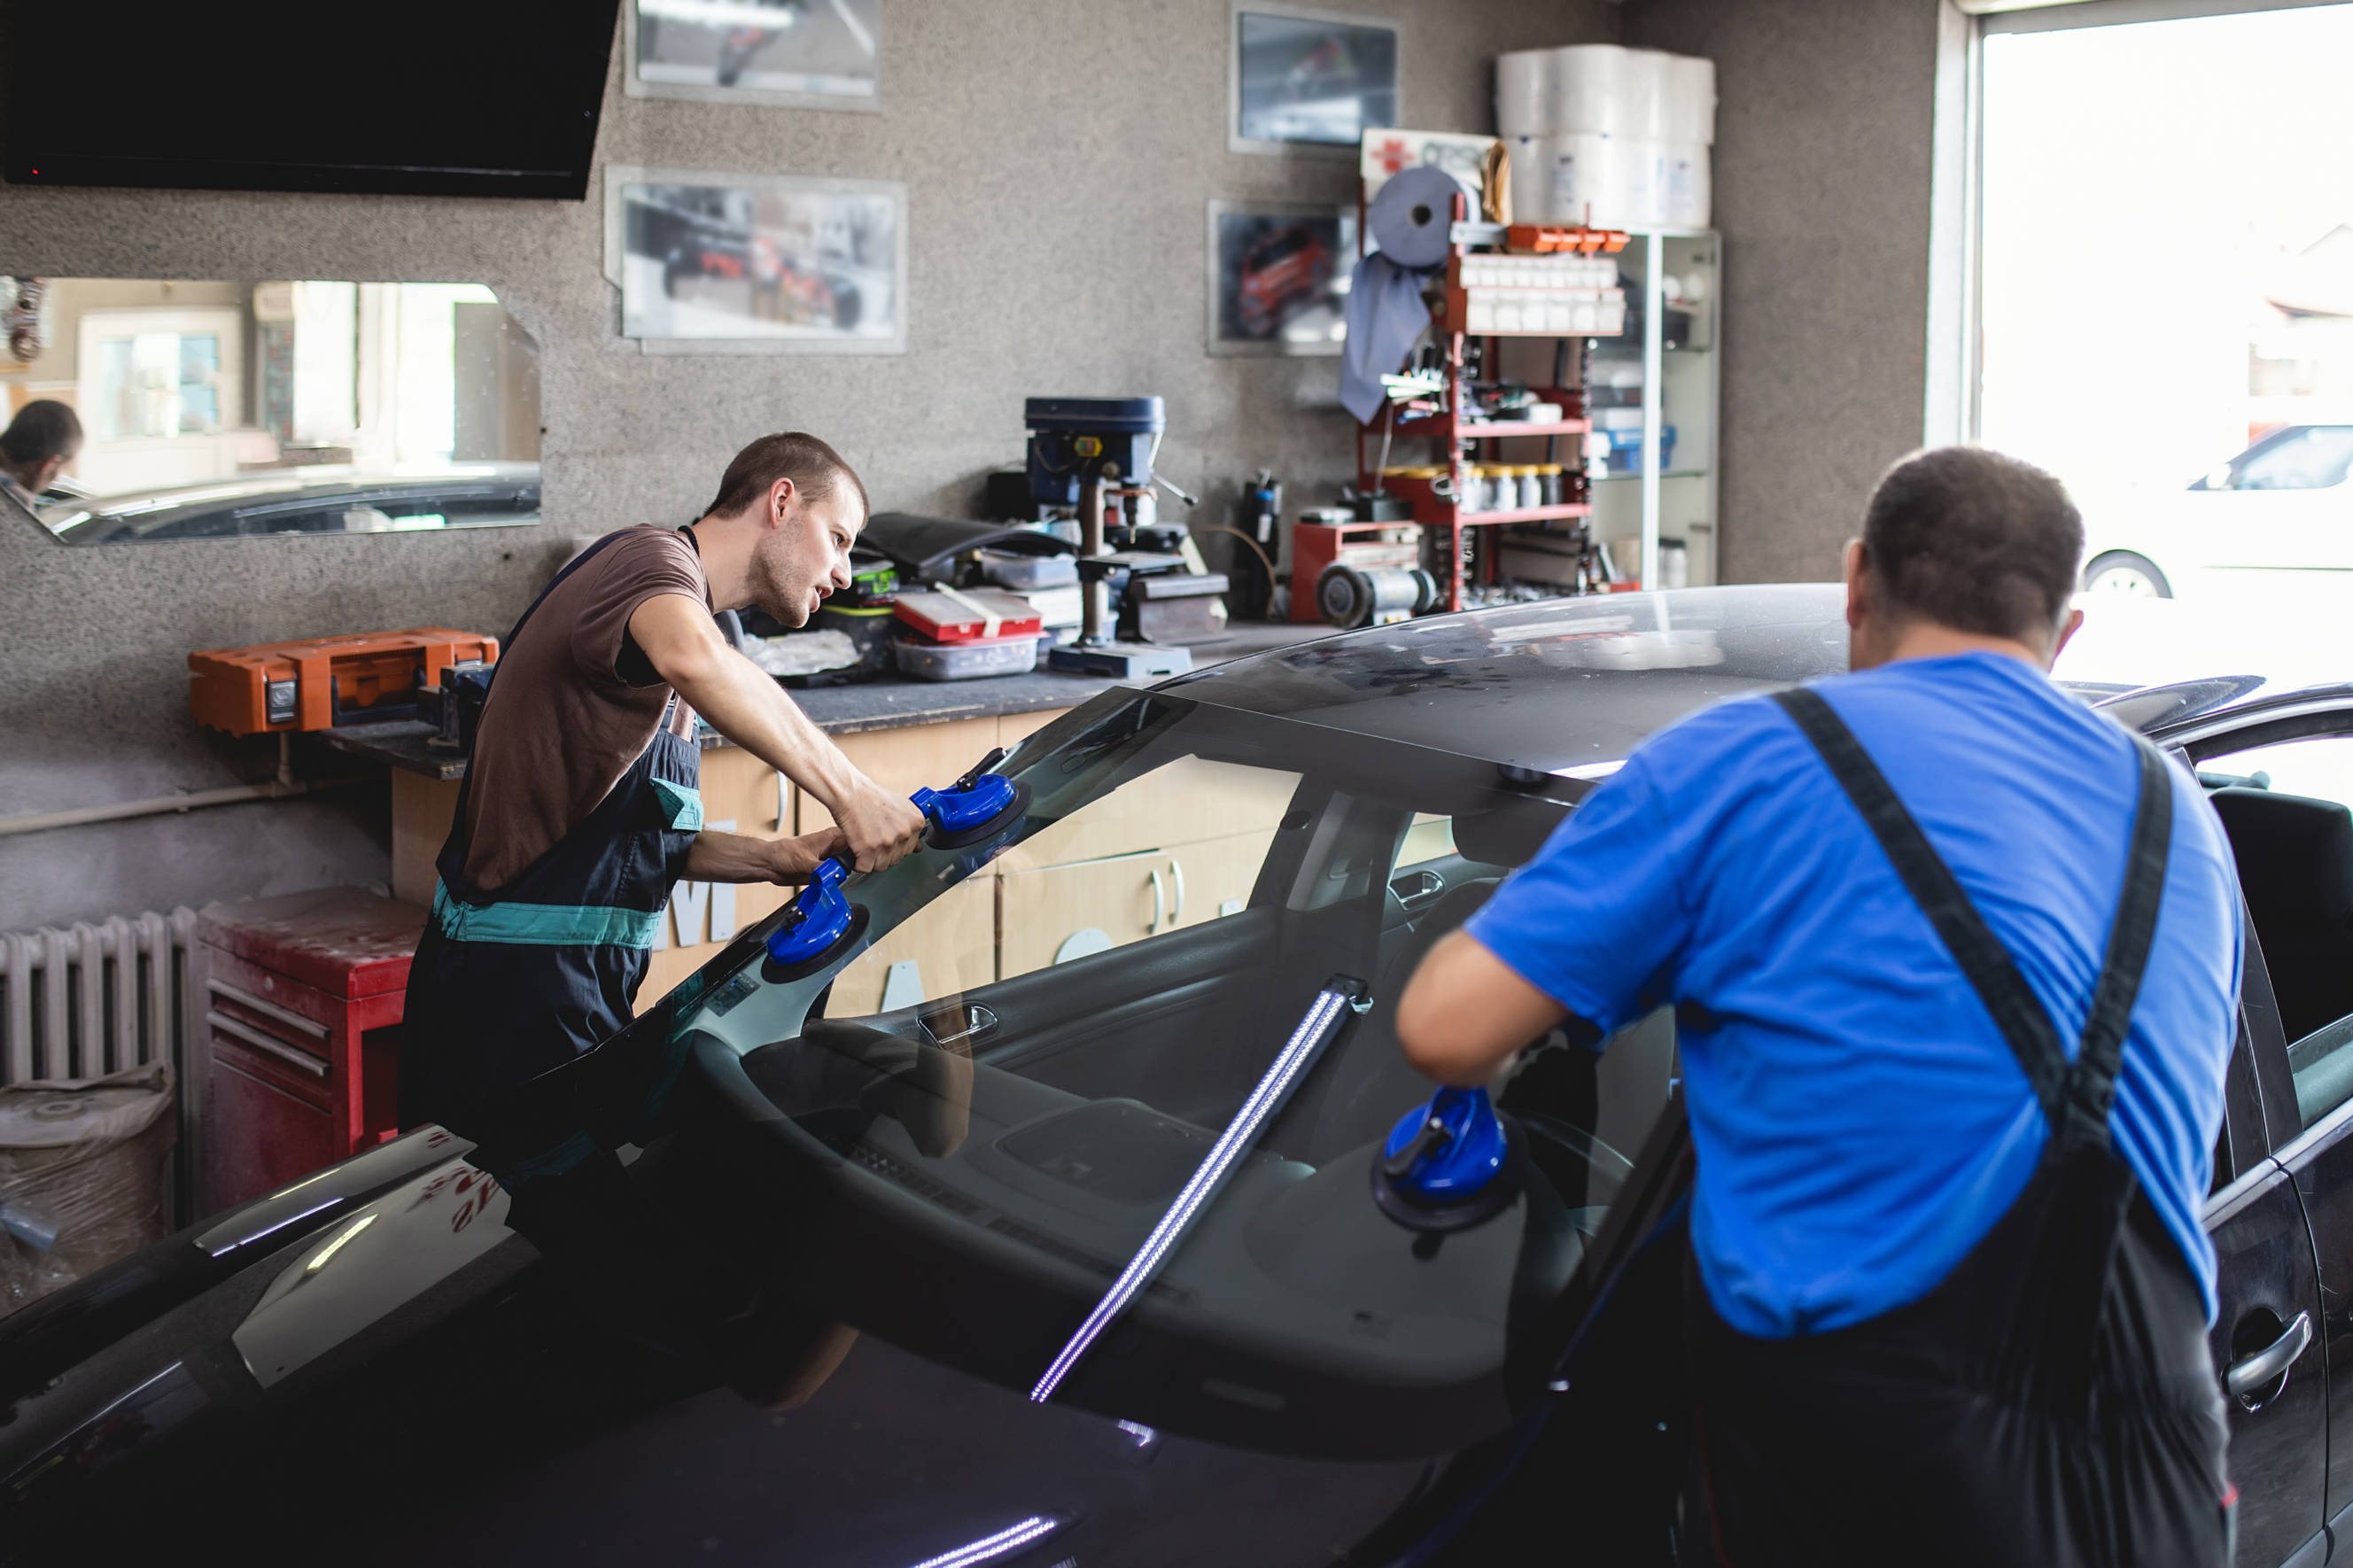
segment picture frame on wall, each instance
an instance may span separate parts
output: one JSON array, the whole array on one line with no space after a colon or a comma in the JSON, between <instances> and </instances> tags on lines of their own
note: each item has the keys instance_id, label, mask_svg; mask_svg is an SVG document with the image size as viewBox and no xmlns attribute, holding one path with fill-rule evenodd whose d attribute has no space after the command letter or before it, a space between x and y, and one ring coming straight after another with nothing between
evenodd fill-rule
<instances>
[{"instance_id":1,"label":"picture frame on wall","mask_svg":"<svg viewBox=\"0 0 2353 1568\"><path fill-rule=\"evenodd\" d=\"M1212 199L1208 205L1207 347L1211 355L1337 356L1343 350L1346 295L1356 257L1357 212L1355 205Z\"/></svg>"},{"instance_id":2,"label":"picture frame on wall","mask_svg":"<svg viewBox=\"0 0 2353 1568\"><path fill-rule=\"evenodd\" d=\"M606 170L606 275L620 294L620 336L638 340L646 353L902 353L907 348L907 192L901 183L613 166Z\"/></svg>"},{"instance_id":3,"label":"picture frame on wall","mask_svg":"<svg viewBox=\"0 0 2353 1568\"><path fill-rule=\"evenodd\" d=\"M1400 97L1402 27L1396 19L1244 0L1231 0L1229 42L1229 148L1234 152L1353 156L1366 131L1402 124Z\"/></svg>"},{"instance_id":4,"label":"picture frame on wall","mask_svg":"<svg viewBox=\"0 0 2353 1568\"><path fill-rule=\"evenodd\" d=\"M625 91L630 97L682 99L776 106L875 111L881 108L879 68L882 0L623 0Z\"/></svg>"}]
</instances>

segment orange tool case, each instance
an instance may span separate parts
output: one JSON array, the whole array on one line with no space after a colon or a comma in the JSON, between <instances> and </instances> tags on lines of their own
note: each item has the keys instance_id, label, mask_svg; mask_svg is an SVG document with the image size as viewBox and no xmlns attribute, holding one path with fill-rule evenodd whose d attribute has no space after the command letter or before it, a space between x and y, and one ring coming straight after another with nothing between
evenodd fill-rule
<instances>
[{"instance_id":1,"label":"orange tool case","mask_svg":"<svg viewBox=\"0 0 2353 1568\"><path fill-rule=\"evenodd\" d=\"M344 725L418 718L417 687L438 684L442 671L453 663L496 663L500 648L496 638L447 628L427 627L320 638L190 653L192 710L198 722L236 734L321 730Z\"/></svg>"}]
</instances>

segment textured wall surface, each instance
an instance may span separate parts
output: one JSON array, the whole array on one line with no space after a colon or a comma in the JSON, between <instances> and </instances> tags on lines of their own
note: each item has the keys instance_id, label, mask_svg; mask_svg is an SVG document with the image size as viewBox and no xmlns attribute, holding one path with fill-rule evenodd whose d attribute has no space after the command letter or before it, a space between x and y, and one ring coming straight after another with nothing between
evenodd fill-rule
<instances>
[{"instance_id":1,"label":"textured wall surface","mask_svg":"<svg viewBox=\"0 0 2353 1568\"><path fill-rule=\"evenodd\" d=\"M1836 575L1840 545L1855 531L1871 487L1887 464L1922 443L1936 11L1935 0L1628 0L1624 42L1711 57L1717 62L1719 105L1714 173L1715 226L1725 234L1720 571L1724 582L1823 580Z\"/></svg>"},{"instance_id":2,"label":"textured wall surface","mask_svg":"<svg viewBox=\"0 0 2353 1568\"><path fill-rule=\"evenodd\" d=\"M1020 458L1024 396L1159 394L1169 403L1164 468L1220 515L1249 470L1270 464L1296 488L1339 479L1352 462L1333 360L1211 359L1204 352L1205 204L1213 197L1352 200L1355 176L1346 160L1225 152L1228 0L1093 5L1076 0L889 1L880 115L636 100L622 96L616 59L599 134L598 163L901 180L910 189L911 352L900 357L646 356L617 336L618 298L603 279L601 173L586 204L0 188L0 273L58 276L477 280L491 283L543 346L546 525L535 531L74 549L0 529L0 580L9 591L0 656L0 816L145 797L268 775L275 752L197 731L185 714L184 654L194 648L429 623L501 632L575 534L694 516L732 453L761 432L803 426L833 439L867 479L878 508L963 511L981 473ZM0 928L385 876L380 784L328 799L224 807L135 823L0 838ZM1404 20L1403 119L1419 128L1491 130L1492 56L1505 49L1615 37L1619 8L1601 0L1353 0L1350 9Z\"/></svg>"}]
</instances>

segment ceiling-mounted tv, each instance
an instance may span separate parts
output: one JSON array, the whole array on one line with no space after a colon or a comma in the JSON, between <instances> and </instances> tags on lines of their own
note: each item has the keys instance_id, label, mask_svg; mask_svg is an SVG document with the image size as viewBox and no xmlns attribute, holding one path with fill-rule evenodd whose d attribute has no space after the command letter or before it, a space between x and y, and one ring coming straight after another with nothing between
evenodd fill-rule
<instances>
[{"instance_id":1,"label":"ceiling-mounted tv","mask_svg":"<svg viewBox=\"0 0 2353 1568\"><path fill-rule=\"evenodd\" d=\"M511 196L579 200L585 196L615 31L617 0L405 0L401 4L342 6L274 0L229 6L190 4L132 6L10 0L5 176L13 184Z\"/></svg>"}]
</instances>

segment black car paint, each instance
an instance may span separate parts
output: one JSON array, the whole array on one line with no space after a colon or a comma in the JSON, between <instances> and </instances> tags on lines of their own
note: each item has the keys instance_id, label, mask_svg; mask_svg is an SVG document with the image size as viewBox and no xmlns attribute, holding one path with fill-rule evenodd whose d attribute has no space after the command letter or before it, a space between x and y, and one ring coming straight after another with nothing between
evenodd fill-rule
<instances>
[{"instance_id":1,"label":"black car paint","mask_svg":"<svg viewBox=\"0 0 2353 1568\"><path fill-rule=\"evenodd\" d=\"M1589 1543L1658 1552L1646 1523L1671 1505L1686 1401L1674 1347L1671 1231L1688 1147L1672 1116L1540 1335L1512 1427L1451 1458L1358 1462L1241 1451L1020 1394L863 1335L814 1394L795 1383L797 1355L827 1353L827 1329L768 1297L728 1247L767 1215L697 1147L645 1123L654 1101L672 1127L710 1112L720 1074L635 1044L663 1036L633 1027L522 1101L502 1131L536 1150L581 1135L608 1149L644 1141L635 1164L596 1164L586 1199L522 1215L480 1167L413 1136L316 1179L317 1187L193 1228L0 1324L0 1560L81 1556L139 1535L264 1560L334 1554L361 1562L675 1559L913 1563L1029 1521L1042 1531L1018 1563L1475 1561L1539 1521ZM1485 755L1567 802L1586 786L1556 772L1614 759L1640 737L1703 703L1837 668L1844 650L1832 589L1705 590L1475 613L1365 632L1211 668L1167 684L1180 697L1401 743ZM2224 1149L2233 1178L2209 1212L2225 1262L2218 1363L2253 1322L2320 1309L2306 1209L2327 1213L2329 1135L2290 1147L2284 1043L2252 994ZM2322 1549L2323 1352L2353 1330L2341 1312L2274 1394L2233 1411L2245 1563ZM2353 690L2274 692L2251 678L2137 694L2114 706L2165 733L2222 721L2296 725L2353 703ZM309 1299L299 1265L330 1245L348 1248L341 1293ZM2353 1256L2353 1223L2337 1216L2333 1257Z\"/></svg>"}]
</instances>

